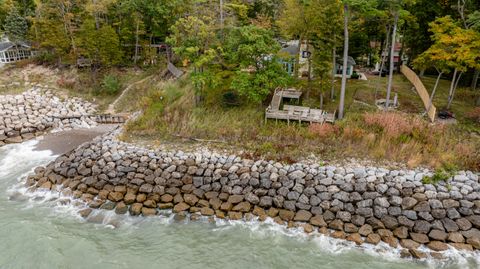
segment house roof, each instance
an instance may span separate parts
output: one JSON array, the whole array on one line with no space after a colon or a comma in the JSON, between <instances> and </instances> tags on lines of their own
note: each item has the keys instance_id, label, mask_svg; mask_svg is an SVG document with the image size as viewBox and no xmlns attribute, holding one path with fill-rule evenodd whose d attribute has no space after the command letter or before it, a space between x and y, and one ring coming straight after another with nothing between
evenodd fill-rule
<instances>
[{"instance_id":1,"label":"house roof","mask_svg":"<svg viewBox=\"0 0 480 269\"><path fill-rule=\"evenodd\" d=\"M299 46L295 44L291 44L281 49L280 52L285 52L293 56L296 56L299 52Z\"/></svg>"},{"instance_id":2,"label":"house roof","mask_svg":"<svg viewBox=\"0 0 480 269\"><path fill-rule=\"evenodd\" d=\"M14 46L15 46L15 43L10 41L2 41L4 42L0 42L0 51L5 51L9 49ZM30 48L30 46L23 42L19 42L18 45L25 47Z\"/></svg>"},{"instance_id":3,"label":"house roof","mask_svg":"<svg viewBox=\"0 0 480 269\"><path fill-rule=\"evenodd\" d=\"M356 63L354 59L352 58L354 57L348 56L347 63L349 65L356 65ZM343 58L339 57L338 56L336 60L337 64L343 65Z\"/></svg>"}]
</instances>

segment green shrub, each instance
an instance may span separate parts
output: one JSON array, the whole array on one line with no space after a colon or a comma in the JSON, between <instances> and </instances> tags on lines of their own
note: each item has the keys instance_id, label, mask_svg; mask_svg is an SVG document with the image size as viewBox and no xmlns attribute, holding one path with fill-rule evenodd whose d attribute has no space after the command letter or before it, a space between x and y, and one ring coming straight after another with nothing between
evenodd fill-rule
<instances>
[{"instance_id":1,"label":"green shrub","mask_svg":"<svg viewBox=\"0 0 480 269\"><path fill-rule=\"evenodd\" d=\"M431 184L435 185L442 181L445 182L447 182L449 178L453 176L455 174L455 170L453 168L449 167L445 168L442 168L435 171L434 175L430 177L426 176L422 179L422 183L425 184Z\"/></svg>"},{"instance_id":2,"label":"green shrub","mask_svg":"<svg viewBox=\"0 0 480 269\"><path fill-rule=\"evenodd\" d=\"M117 77L113 75L106 75L103 79L101 84L102 92L103 93L109 95L116 95L120 90L122 86L121 83Z\"/></svg>"}]
</instances>

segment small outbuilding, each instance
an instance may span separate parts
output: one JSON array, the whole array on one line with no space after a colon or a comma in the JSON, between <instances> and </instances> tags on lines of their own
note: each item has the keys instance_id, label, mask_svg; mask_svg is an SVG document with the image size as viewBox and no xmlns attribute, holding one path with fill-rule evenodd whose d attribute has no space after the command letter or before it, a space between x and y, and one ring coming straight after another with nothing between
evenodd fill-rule
<instances>
[{"instance_id":1,"label":"small outbuilding","mask_svg":"<svg viewBox=\"0 0 480 269\"><path fill-rule=\"evenodd\" d=\"M347 65L347 78L350 78L352 75L354 70L354 66L356 65L356 63L352 56L348 56ZM337 76L341 76L343 71L343 58L337 58L336 60L335 71L335 75Z\"/></svg>"},{"instance_id":2,"label":"small outbuilding","mask_svg":"<svg viewBox=\"0 0 480 269\"><path fill-rule=\"evenodd\" d=\"M35 55L35 53L30 46L23 42L15 42L17 43L12 42L7 39L0 40L0 63L10 63L29 58Z\"/></svg>"}]
</instances>

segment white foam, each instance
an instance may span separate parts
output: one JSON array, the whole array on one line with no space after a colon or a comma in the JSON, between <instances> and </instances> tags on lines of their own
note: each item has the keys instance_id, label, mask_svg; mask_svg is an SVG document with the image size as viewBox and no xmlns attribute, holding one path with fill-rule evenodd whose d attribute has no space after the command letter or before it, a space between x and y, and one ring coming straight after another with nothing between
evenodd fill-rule
<instances>
[{"instance_id":1,"label":"white foam","mask_svg":"<svg viewBox=\"0 0 480 269\"><path fill-rule=\"evenodd\" d=\"M39 142L36 140L30 140L25 142L17 144L11 144L4 146L0 148L0 179L6 178L11 175L19 171L28 169L27 174L36 166L46 163L51 160L55 157L50 150L39 151L35 151L35 145Z\"/></svg>"},{"instance_id":2,"label":"white foam","mask_svg":"<svg viewBox=\"0 0 480 269\"><path fill-rule=\"evenodd\" d=\"M13 175L20 174L19 179L8 188L7 194L21 201L25 200L25 209L36 207L48 208L54 218L72 218L79 222L92 222L100 229L113 229L121 227L125 229L139 229L144 224L177 225L171 211L162 211L161 215L145 217L130 216L128 213L124 215L118 215L112 210L94 209L86 221L78 214L79 209L86 208L86 204L69 196L65 196L58 190L49 191L39 190L32 191L24 186L25 178L36 166L45 164L55 158L50 151L35 151L34 147L38 141L33 140L18 144L13 144L0 148L0 181L9 179ZM253 219L248 221L242 220L228 220L216 218L212 230L215 231L234 231L239 228L245 228L251 231L256 237L267 238L276 238L280 241L283 235L297 240L314 242L319 251L334 255L341 255L349 252L356 251L388 261L406 261L400 257L400 248L393 248L382 242L377 245L365 244L358 246L355 243L326 236L317 232L307 235L302 228L292 228L288 229L284 226L276 223L270 218L263 222ZM430 268L447 268L453 266L457 268L480 268L480 253L460 251L450 247L448 251L441 252L445 259L437 260L431 257L419 262ZM209 222L209 217L199 217L199 222ZM429 251L424 246L419 249L427 253ZM188 217L183 222L187 224L191 221Z\"/></svg>"}]
</instances>

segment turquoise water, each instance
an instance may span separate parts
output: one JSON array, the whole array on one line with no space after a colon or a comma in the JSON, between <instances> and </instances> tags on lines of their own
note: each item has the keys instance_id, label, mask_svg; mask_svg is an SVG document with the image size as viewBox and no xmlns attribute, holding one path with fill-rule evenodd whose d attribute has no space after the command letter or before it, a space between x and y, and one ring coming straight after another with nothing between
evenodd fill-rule
<instances>
[{"instance_id":1,"label":"turquoise water","mask_svg":"<svg viewBox=\"0 0 480 269\"><path fill-rule=\"evenodd\" d=\"M146 218L119 216L107 211L95 211L97 215L88 221L81 219L72 205L64 202L56 193L28 193L19 183L25 174L38 165L45 164L54 159L48 151L33 151L35 140L21 144L8 146L0 148L0 268L336 268L368 269L385 268L478 268L480 257L451 251L447 254L448 260L441 262L431 260L423 261L401 260L397 251L383 246L358 248L349 243L318 235L308 236L297 230L287 230L271 223L218 221L214 224L205 219L193 222L183 221L176 221L169 215Z\"/></svg>"}]
</instances>

